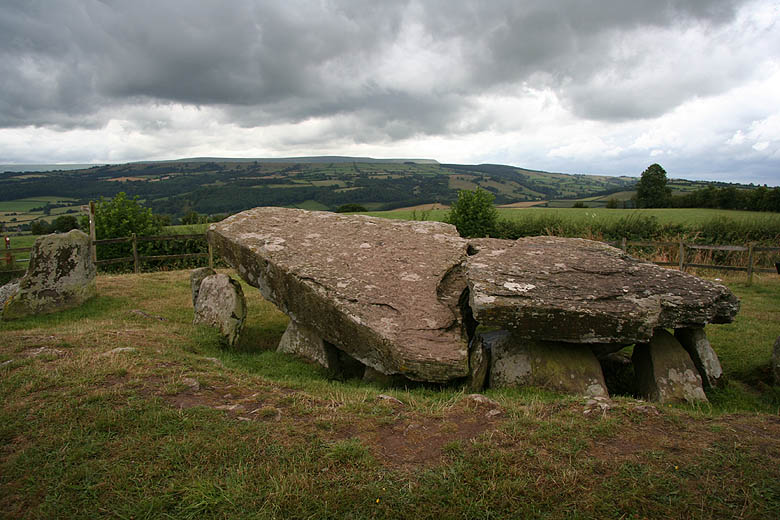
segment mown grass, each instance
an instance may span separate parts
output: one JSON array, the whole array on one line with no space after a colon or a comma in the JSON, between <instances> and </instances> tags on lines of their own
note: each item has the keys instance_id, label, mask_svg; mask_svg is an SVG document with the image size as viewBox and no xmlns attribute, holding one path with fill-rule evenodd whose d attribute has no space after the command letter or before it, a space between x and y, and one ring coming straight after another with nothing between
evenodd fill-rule
<instances>
[{"instance_id":1,"label":"mown grass","mask_svg":"<svg viewBox=\"0 0 780 520\"><path fill-rule=\"evenodd\" d=\"M489 419L485 408L468 400L460 387L383 388L358 381L331 381L321 369L273 351L288 319L260 297L257 290L244 286L250 309L245 336L236 350L224 350L212 329L193 325L188 271L98 277L99 296L81 308L0 325L0 510L4 518L726 518L776 518L780 512L780 425L777 408L766 395L767 340L777 332L777 307L780 285L770 280L750 287L729 283L743 299L743 309L735 325L708 327L708 333L732 381L727 394L711 395L713 406L656 408L630 398L616 397L608 411L585 415L586 401L534 389L487 391L502 413ZM402 405L378 398L380 393L395 396ZM136 349L111 353L114 348Z\"/></svg>"}]
</instances>

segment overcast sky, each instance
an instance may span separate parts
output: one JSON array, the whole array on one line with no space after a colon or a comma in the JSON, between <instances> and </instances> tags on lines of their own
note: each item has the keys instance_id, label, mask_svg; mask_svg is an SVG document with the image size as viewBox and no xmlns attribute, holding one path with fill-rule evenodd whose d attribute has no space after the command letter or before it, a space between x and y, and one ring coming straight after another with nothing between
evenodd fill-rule
<instances>
[{"instance_id":1,"label":"overcast sky","mask_svg":"<svg viewBox=\"0 0 780 520\"><path fill-rule=\"evenodd\" d=\"M780 0L534 0L346 1L2 0L0 7L0 163L119 162L201 156L260 157L315 155L350 155L399 158L427 158L456 163L500 163L561 172L639 175L648 165L658 161L672 177L780 184Z\"/></svg>"}]
</instances>

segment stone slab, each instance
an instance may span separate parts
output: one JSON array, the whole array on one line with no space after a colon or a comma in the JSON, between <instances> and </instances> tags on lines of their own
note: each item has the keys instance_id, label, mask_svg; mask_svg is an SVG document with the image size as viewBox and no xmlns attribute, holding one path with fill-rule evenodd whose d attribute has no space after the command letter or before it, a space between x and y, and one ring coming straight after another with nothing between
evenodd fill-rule
<instances>
[{"instance_id":1,"label":"stone slab","mask_svg":"<svg viewBox=\"0 0 780 520\"><path fill-rule=\"evenodd\" d=\"M216 252L228 261L248 283L260 289L263 295L299 324L306 326L323 339L368 366L387 375L400 374L414 380L441 382L468 376L468 343L459 306L460 298L466 287L461 265L466 256L467 244L452 226L438 222L415 222L281 208L256 208L232 216L210 227L207 235Z\"/></svg>"},{"instance_id":2,"label":"stone slab","mask_svg":"<svg viewBox=\"0 0 780 520\"><path fill-rule=\"evenodd\" d=\"M623 345L649 341L655 328L677 328L702 326L707 323L726 323L732 321L739 308L739 301L725 286L690 275L634 259L619 249L591 240L552 237L529 237L513 241L493 239L476 239L468 242L477 253L468 257L466 273L470 288L469 301L475 319L481 324L506 328L523 337L539 340Z\"/></svg>"}]
</instances>

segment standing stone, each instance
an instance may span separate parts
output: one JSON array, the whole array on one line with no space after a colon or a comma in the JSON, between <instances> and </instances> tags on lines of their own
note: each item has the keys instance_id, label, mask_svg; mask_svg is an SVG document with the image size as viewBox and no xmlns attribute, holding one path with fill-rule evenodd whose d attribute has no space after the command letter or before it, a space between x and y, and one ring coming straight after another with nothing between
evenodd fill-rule
<instances>
[{"instance_id":1,"label":"standing stone","mask_svg":"<svg viewBox=\"0 0 780 520\"><path fill-rule=\"evenodd\" d=\"M209 267L202 267L204 268L199 268L192 271L190 277L192 297L193 307L194 307L200 290L200 286L203 280L207 277L216 274L215 270Z\"/></svg>"},{"instance_id":2,"label":"standing stone","mask_svg":"<svg viewBox=\"0 0 780 520\"><path fill-rule=\"evenodd\" d=\"M33 315L51 313L81 305L96 294L96 269L90 254L90 240L86 234L76 229L67 233L46 235L37 239L31 251L29 265L26 273L19 283L19 290L4 304L3 319L9 320Z\"/></svg>"},{"instance_id":3,"label":"standing stone","mask_svg":"<svg viewBox=\"0 0 780 520\"><path fill-rule=\"evenodd\" d=\"M672 334L663 329L658 329L650 342L636 345L632 357L639 394L650 400L662 403L673 402L679 402L708 401L702 387L702 379L687 352Z\"/></svg>"},{"instance_id":4,"label":"standing stone","mask_svg":"<svg viewBox=\"0 0 780 520\"><path fill-rule=\"evenodd\" d=\"M195 314L194 323L202 323L217 327L223 335L228 345L233 346L237 343L246 317L246 307L245 298L240 283L224 274L214 274L203 279L195 306Z\"/></svg>"},{"instance_id":5,"label":"standing stone","mask_svg":"<svg viewBox=\"0 0 780 520\"><path fill-rule=\"evenodd\" d=\"M779 335L774 345L772 357L772 368L774 379L774 385L780 385L780 337Z\"/></svg>"},{"instance_id":6,"label":"standing stone","mask_svg":"<svg viewBox=\"0 0 780 520\"><path fill-rule=\"evenodd\" d=\"M496 338L491 347L490 388L536 386L559 392L579 395L608 397L608 393L599 362L591 350L580 345L555 342L542 342L529 340L512 335L504 335Z\"/></svg>"},{"instance_id":7,"label":"standing stone","mask_svg":"<svg viewBox=\"0 0 780 520\"><path fill-rule=\"evenodd\" d=\"M724 386L726 379L717 355L707 339L704 329L700 327L695 328L681 328L675 330L675 337L689 354L701 377L704 388L714 388Z\"/></svg>"}]
</instances>

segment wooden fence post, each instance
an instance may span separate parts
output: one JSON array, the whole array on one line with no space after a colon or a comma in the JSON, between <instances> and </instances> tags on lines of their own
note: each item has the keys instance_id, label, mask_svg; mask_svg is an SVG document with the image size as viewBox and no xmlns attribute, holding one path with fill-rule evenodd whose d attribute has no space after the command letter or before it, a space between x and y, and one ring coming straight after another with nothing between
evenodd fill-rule
<instances>
[{"instance_id":1,"label":"wooden fence post","mask_svg":"<svg viewBox=\"0 0 780 520\"><path fill-rule=\"evenodd\" d=\"M625 253L627 250L627 241L626 237L623 237L621 240L621 248Z\"/></svg>"},{"instance_id":2,"label":"wooden fence post","mask_svg":"<svg viewBox=\"0 0 780 520\"><path fill-rule=\"evenodd\" d=\"M91 246L91 253L93 262L97 262L96 247L95 240L96 242L95 219L95 205L94 201L90 201L88 210L89 222L89 227Z\"/></svg>"},{"instance_id":3,"label":"wooden fence post","mask_svg":"<svg viewBox=\"0 0 780 520\"><path fill-rule=\"evenodd\" d=\"M137 237L135 233L131 233L132 243L132 249L134 265L134 273L138 274L140 270L139 261L139 257L137 247Z\"/></svg>"},{"instance_id":4,"label":"wooden fence post","mask_svg":"<svg viewBox=\"0 0 780 520\"><path fill-rule=\"evenodd\" d=\"M679 243L679 270L682 272L686 271L685 270L685 256L684 243L682 239L681 239Z\"/></svg>"},{"instance_id":5,"label":"wooden fence post","mask_svg":"<svg viewBox=\"0 0 780 520\"><path fill-rule=\"evenodd\" d=\"M748 246L748 255L747 278L747 284L752 285L754 262L754 243L751 242Z\"/></svg>"}]
</instances>

